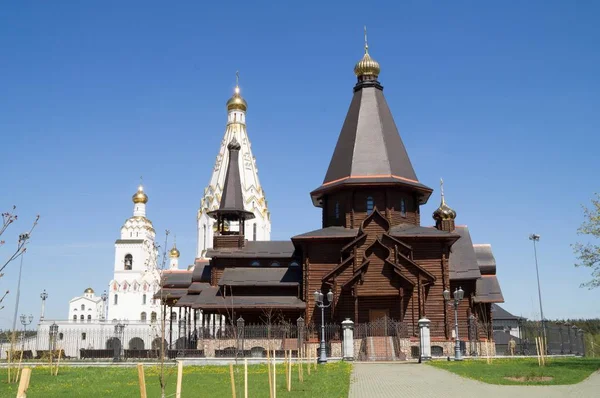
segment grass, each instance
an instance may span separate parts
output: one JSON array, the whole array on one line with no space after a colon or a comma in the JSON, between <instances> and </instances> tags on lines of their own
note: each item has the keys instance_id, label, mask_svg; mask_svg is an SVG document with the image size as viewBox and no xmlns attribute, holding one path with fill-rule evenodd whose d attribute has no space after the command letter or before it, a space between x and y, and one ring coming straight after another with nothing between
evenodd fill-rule
<instances>
[{"instance_id":1,"label":"grass","mask_svg":"<svg viewBox=\"0 0 600 398\"><path fill-rule=\"evenodd\" d=\"M594 358L546 358L546 367L539 367L537 358L521 358L519 359L494 359L491 364L487 364L485 360L466 360L459 362L433 361L428 364L437 368L444 369L462 376L491 384L512 385L557 385L574 384L582 381L594 372L600 369L600 359ZM505 377L552 377L551 381L531 381L522 382L505 379Z\"/></svg>"},{"instance_id":2,"label":"grass","mask_svg":"<svg viewBox=\"0 0 600 398\"><path fill-rule=\"evenodd\" d=\"M58 376L51 376L48 367L35 367L32 372L30 386L27 394L27 398L82 397L140 397L137 368L95 367L61 367ZM298 381L298 368L294 365L292 375L292 391L287 393L284 365L277 365L277 397L309 397L326 396L335 398L348 396L351 366L343 361L318 366L317 370L311 369L311 376L304 368L304 383ZM229 366L187 366L183 371L182 396L232 398ZM250 397L269 397L269 385L266 365L253 365L248 367L248 388ZM148 397L160 397L160 391L157 366L146 366L145 377ZM244 368L242 364L234 366L236 393L237 397L244 397ZM0 373L4 378L0 382L0 397L15 397L18 385L6 383L6 369ZM174 396L176 387L177 371L176 367L167 367L167 396Z\"/></svg>"}]
</instances>

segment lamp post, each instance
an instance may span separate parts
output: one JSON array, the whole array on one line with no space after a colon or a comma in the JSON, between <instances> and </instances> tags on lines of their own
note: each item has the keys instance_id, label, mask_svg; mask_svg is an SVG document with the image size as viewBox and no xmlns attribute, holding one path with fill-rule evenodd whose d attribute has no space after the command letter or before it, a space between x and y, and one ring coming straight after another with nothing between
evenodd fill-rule
<instances>
[{"instance_id":1,"label":"lamp post","mask_svg":"<svg viewBox=\"0 0 600 398\"><path fill-rule=\"evenodd\" d=\"M330 290L327 294L327 298L328 302L326 305L324 302L324 296L322 292L318 291L314 292L315 303L317 307L321 308L321 316L322 320L321 325L321 334L320 351L320 355L318 361L319 364L323 364L327 363L326 347L325 342L324 310L331 305L333 298L333 292Z\"/></svg>"},{"instance_id":2,"label":"lamp post","mask_svg":"<svg viewBox=\"0 0 600 398\"><path fill-rule=\"evenodd\" d=\"M23 336L22 341L22 351L24 352L25 347L26 329L28 325L32 323L33 319L33 315L26 316L25 314L21 314L20 317L20 321L24 328Z\"/></svg>"},{"instance_id":3,"label":"lamp post","mask_svg":"<svg viewBox=\"0 0 600 398\"><path fill-rule=\"evenodd\" d=\"M103 300L102 316L102 320L106 320L106 305L108 297L106 290L105 289L101 296L102 302Z\"/></svg>"},{"instance_id":4,"label":"lamp post","mask_svg":"<svg viewBox=\"0 0 600 398\"><path fill-rule=\"evenodd\" d=\"M460 287L454 291L452 301L450 295L450 291L446 289L443 292L443 296L448 305L454 306L455 318L455 361L458 361L462 360L462 357L460 349L460 344L458 326L458 318L457 316L458 306L460 302L464 297L464 291Z\"/></svg>"},{"instance_id":5,"label":"lamp post","mask_svg":"<svg viewBox=\"0 0 600 398\"><path fill-rule=\"evenodd\" d=\"M122 344L121 341L122 335L124 331L125 325L121 324L122 323L117 323L114 328L115 337L113 341L114 343L113 349L114 351L114 356L113 361L120 361L121 353L121 348Z\"/></svg>"},{"instance_id":6,"label":"lamp post","mask_svg":"<svg viewBox=\"0 0 600 398\"><path fill-rule=\"evenodd\" d=\"M58 325L54 322L49 328L49 335L50 339L49 344L49 349L52 353L54 351L56 339L58 332Z\"/></svg>"},{"instance_id":7,"label":"lamp post","mask_svg":"<svg viewBox=\"0 0 600 398\"><path fill-rule=\"evenodd\" d=\"M45 288L42 293L41 292L40 297L42 301L40 319L40 324L42 322L44 318L45 306L46 299L48 298L48 293L47 295Z\"/></svg>"},{"instance_id":8,"label":"lamp post","mask_svg":"<svg viewBox=\"0 0 600 398\"><path fill-rule=\"evenodd\" d=\"M20 294L21 278L22 273L23 261L25 252L24 249L21 253L18 281L16 296L14 315L13 322L13 331L17 330L16 329L17 316L20 298ZM26 244L30 237L29 233L23 233L19 235L19 247L23 247Z\"/></svg>"},{"instance_id":9,"label":"lamp post","mask_svg":"<svg viewBox=\"0 0 600 398\"><path fill-rule=\"evenodd\" d=\"M546 324L543 312L542 301L540 281L539 276L539 272L537 256L536 242L539 242L540 238L540 235L534 234L530 234L529 238L533 243L535 263L536 267L536 271L538 290L540 312L542 327L543 338L546 339Z\"/></svg>"}]
</instances>

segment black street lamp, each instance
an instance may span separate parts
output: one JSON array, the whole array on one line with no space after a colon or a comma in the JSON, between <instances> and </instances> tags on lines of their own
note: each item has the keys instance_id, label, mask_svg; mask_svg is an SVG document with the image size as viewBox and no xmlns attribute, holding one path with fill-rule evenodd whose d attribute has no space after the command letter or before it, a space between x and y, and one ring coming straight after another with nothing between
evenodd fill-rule
<instances>
[{"instance_id":1,"label":"black street lamp","mask_svg":"<svg viewBox=\"0 0 600 398\"><path fill-rule=\"evenodd\" d=\"M321 316L322 320L321 325L321 334L320 351L320 355L318 361L319 364L323 364L327 363L326 347L325 342L324 312L325 308L329 307L333 300L333 292L330 290L327 294L328 305L324 303L324 296L322 292L318 291L314 292L315 303L317 307L321 308Z\"/></svg>"},{"instance_id":2,"label":"black street lamp","mask_svg":"<svg viewBox=\"0 0 600 398\"><path fill-rule=\"evenodd\" d=\"M443 292L443 296L448 305L454 306L455 318L455 361L459 361L463 359L462 358L460 347L457 312L459 303L464 297L464 291L460 287L454 291L453 296L453 300L451 300L450 291L446 289Z\"/></svg>"},{"instance_id":3,"label":"black street lamp","mask_svg":"<svg viewBox=\"0 0 600 398\"><path fill-rule=\"evenodd\" d=\"M23 352L25 348L26 330L27 326L32 323L33 319L33 315L26 316L25 314L21 314L20 317L20 321L24 328L23 336L22 341L22 350Z\"/></svg>"}]
</instances>

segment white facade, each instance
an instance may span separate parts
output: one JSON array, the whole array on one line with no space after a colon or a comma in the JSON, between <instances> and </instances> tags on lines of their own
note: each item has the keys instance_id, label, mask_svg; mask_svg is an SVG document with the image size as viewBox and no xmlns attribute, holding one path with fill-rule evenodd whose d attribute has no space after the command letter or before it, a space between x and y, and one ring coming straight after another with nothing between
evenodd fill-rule
<instances>
[{"instance_id":1,"label":"white facade","mask_svg":"<svg viewBox=\"0 0 600 398\"><path fill-rule=\"evenodd\" d=\"M245 232L246 239L250 241L259 241L270 240L271 227L270 214L268 210L265 194L259 181L256 161L252 153L251 146L246 127L246 118L245 103L239 94L239 86L236 90L233 99L237 98L244 103L243 107L233 107L229 109L226 129L213 170L210 181L204 192L197 215L198 227L198 241L196 258L206 258L206 250L212 247L214 231L214 219L209 217L207 213L219 208L229 160L229 152L226 145L234 138L241 144L239 168L245 210L255 213L255 219L246 221ZM237 230L238 225L230 225L231 230Z\"/></svg>"},{"instance_id":2,"label":"white facade","mask_svg":"<svg viewBox=\"0 0 600 398\"><path fill-rule=\"evenodd\" d=\"M104 315L104 311L102 299L101 297L96 297L93 289L89 288L85 290L83 295L74 298L69 301L69 312L68 319L74 322L94 322L102 319Z\"/></svg>"}]
</instances>

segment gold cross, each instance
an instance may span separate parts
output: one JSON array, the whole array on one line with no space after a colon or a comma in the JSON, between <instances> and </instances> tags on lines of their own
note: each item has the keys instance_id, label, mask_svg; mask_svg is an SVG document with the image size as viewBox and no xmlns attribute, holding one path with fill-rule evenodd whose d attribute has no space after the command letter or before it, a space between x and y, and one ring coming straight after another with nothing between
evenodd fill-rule
<instances>
[{"instance_id":1,"label":"gold cross","mask_svg":"<svg viewBox=\"0 0 600 398\"><path fill-rule=\"evenodd\" d=\"M367 31L366 24L364 27L364 31L365 53L368 53L368 44L367 35Z\"/></svg>"}]
</instances>

